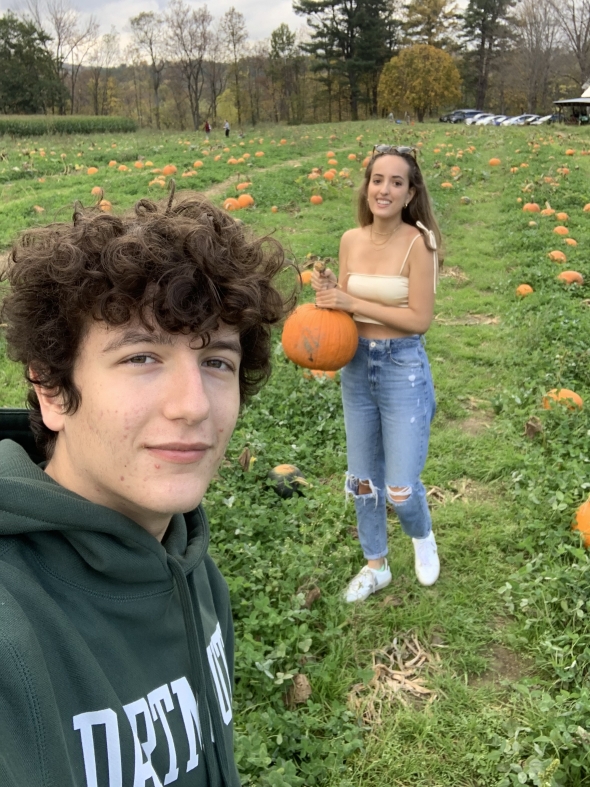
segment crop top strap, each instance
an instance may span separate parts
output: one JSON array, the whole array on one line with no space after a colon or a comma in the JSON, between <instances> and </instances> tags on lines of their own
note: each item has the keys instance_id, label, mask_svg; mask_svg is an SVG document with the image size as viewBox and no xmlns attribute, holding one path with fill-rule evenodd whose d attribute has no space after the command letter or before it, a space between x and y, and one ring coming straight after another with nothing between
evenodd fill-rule
<instances>
[{"instance_id":1,"label":"crop top strap","mask_svg":"<svg viewBox=\"0 0 590 787\"><path fill-rule=\"evenodd\" d=\"M398 275L401 275L405 266L406 262L408 258L412 248L416 240L420 237L422 237L420 233L414 237L411 242L408 248L406 255L404 259Z\"/></svg>"}]
</instances>

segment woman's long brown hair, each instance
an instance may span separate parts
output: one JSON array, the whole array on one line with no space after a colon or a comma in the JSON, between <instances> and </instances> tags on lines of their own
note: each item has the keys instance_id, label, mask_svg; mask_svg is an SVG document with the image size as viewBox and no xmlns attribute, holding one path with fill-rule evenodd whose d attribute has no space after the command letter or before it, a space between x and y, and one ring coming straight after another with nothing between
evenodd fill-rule
<instances>
[{"instance_id":1,"label":"woman's long brown hair","mask_svg":"<svg viewBox=\"0 0 590 787\"><path fill-rule=\"evenodd\" d=\"M418 221L434 233L436 239L439 262L442 266L441 233L433 211L429 194L423 176L416 160L411 153L403 153L392 150L375 154L366 168L363 181L359 191L357 214L358 222L362 228L373 223L374 217L369 207L367 197L368 185L370 181L374 164L376 160L386 155L394 155L402 158L408 164L409 172L409 186L415 190L415 194L407 206L402 209L402 221L416 227ZM427 236L423 237L428 250L434 251Z\"/></svg>"}]
</instances>

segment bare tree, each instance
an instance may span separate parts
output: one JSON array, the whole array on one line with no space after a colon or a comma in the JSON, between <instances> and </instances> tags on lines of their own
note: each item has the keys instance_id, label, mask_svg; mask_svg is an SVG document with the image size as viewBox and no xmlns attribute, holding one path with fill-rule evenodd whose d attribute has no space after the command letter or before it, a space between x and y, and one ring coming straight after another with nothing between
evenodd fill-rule
<instances>
[{"instance_id":1,"label":"bare tree","mask_svg":"<svg viewBox=\"0 0 590 787\"><path fill-rule=\"evenodd\" d=\"M564 0L558 3L552 0L552 4L565 40L573 53L579 70L579 75L571 75L572 79L581 86L590 78L590 0Z\"/></svg>"},{"instance_id":2,"label":"bare tree","mask_svg":"<svg viewBox=\"0 0 590 787\"><path fill-rule=\"evenodd\" d=\"M89 59L90 67L90 89L94 114L99 115L108 114L108 87L109 69L115 65L120 56L119 42L121 38L113 27L110 33L105 34L97 40Z\"/></svg>"},{"instance_id":3,"label":"bare tree","mask_svg":"<svg viewBox=\"0 0 590 787\"><path fill-rule=\"evenodd\" d=\"M194 129L200 128L200 102L205 82L204 63L212 36L211 29L213 18L209 12L206 5L194 10L182 0L170 0L168 11L165 18L167 25L167 43L170 56L176 63L186 86Z\"/></svg>"},{"instance_id":4,"label":"bare tree","mask_svg":"<svg viewBox=\"0 0 590 787\"><path fill-rule=\"evenodd\" d=\"M137 16L130 19L131 28L134 44L141 55L147 58L151 78L154 101L154 112L157 130L161 129L160 112L160 89L166 64L165 58L164 21L163 17L152 12L142 12Z\"/></svg>"},{"instance_id":5,"label":"bare tree","mask_svg":"<svg viewBox=\"0 0 590 787\"><path fill-rule=\"evenodd\" d=\"M518 51L524 67L524 82L527 98L528 112L532 112L547 105L550 76L558 42L559 26L559 18L551 0L522 0L516 10L516 17L519 29L519 44Z\"/></svg>"},{"instance_id":6,"label":"bare tree","mask_svg":"<svg viewBox=\"0 0 590 787\"><path fill-rule=\"evenodd\" d=\"M246 42L248 33L247 32L244 15L239 12L232 6L225 14L222 19L220 24L220 28L226 46L229 59L231 64L230 68L233 79L235 90L236 107L239 126L242 122L242 111L240 77L240 62L244 55Z\"/></svg>"},{"instance_id":7,"label":"bare tree","mask_svg":"<svg viewBox=\"0 0 590 787\"><path fill-rule=\"evenodd\" d=\"M208 57L204 65L208 91L209 103L208 114L214 122L217 117L217 103L220 95L225 91L229 74L227 66L223 61L224 59L225 47L222 33L219 24L211 35L209 44Z\"/></svg>"},{"instance_id":8,"label":"bare tree","mask_svg":"<svg viewBox=\"0 0 590 787\"><path fill-rule=\"evenodd\" d=\"M71 102L70 112L74 113L76 85L81 67L95 45L99 27L98 21L91 15L85 25L81 25L78 11L68 4L68 0L47 0L44 6L37 0L27 0L27 12L37 25L48 32L51 37L47 45L52 56L56 73L63 82L69 82ZM59 109L59 114L65 114L65 105L62 100Z\"/></svg>"}]
</instances>

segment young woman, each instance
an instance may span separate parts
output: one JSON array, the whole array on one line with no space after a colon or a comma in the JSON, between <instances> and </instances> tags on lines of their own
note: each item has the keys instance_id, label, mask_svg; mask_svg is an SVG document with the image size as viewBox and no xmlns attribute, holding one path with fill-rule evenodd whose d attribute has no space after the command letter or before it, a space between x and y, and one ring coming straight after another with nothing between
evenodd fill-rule
<instances>
[{"instance_id":1,"label":"young woman","mask_svg":"<svg viewBox=\"0 0 590 787\"><path fill-rule=\"evenodd\" d=\"M431 585L438 579L440 566L424 487L419 477L426 460L430 426L435 410L434 390L422 339L433 317L438 268L437 243L441 236L430 205L429 196L412 147L376 146L359 193L358 216L360 227L345 232L340 243L338 280L329 268L322 274L314 272L312 281L318 306L350 311L358 327L359 345L353 360L342 370L342 392L347 440L348 469L345 490L355 501L360 543L367 563L346 588L345 599L349 602L360 601L391 583L392 576L387 561L386 499L394 506L404 532L412 538L415 554L415 569L420 584Z\"/></svg>"}]
</instances>

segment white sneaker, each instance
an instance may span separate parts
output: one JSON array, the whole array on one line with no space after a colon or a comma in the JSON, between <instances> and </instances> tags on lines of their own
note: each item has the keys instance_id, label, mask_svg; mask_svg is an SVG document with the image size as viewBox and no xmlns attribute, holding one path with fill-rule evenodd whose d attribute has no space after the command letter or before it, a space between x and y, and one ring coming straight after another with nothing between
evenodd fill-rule
<instances>
[{"instance_id":1,"label":"white sneaker","mask_svg":"<svg viewBox=\"0 0 590 787\"><path fill-rule=\"evenodd\" d=\"M439 577L440 569L440 565L435 538L432 530L427 537L420 539L412 538L415 554L415 569L416 575L421 585L428 586L433 585Z\"/></svg>"},{"instance_id":2,"label":"white sneaker","mask_svg":"<svg viewBox=\"0 0 590 787\"><path fill-rule=\"evenodd\" d=\"M368 596L389 585L392 579L391 571L386 560L382 569L373 569L366 565L361 570L350 582L344 594L345 601L349 603L365 600Z\"/></svg>"}]
</instances>

